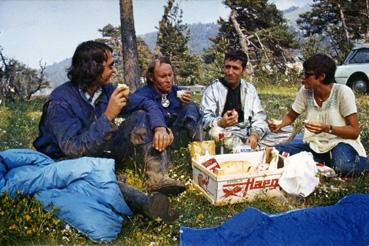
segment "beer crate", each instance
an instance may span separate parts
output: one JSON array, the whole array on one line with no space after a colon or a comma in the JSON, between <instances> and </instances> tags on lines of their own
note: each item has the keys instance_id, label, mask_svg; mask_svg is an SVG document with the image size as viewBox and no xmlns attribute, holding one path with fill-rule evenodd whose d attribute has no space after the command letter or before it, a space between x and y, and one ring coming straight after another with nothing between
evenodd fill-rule
<instances>
[{"instance_id":1,"label":"beer crate","mask_svg":"<svg viewBox=\"0 0 369 246\"><path fill-rule=\"evenodd\" d=\"M271 164L264 164L264 151L255 151L243 153L201 156L196 159L192 158L193 178L193 183L206 197L213 205L222 205L230 203L234 203L247 201L251 201L260 195L265 194L269 191L275 189L280 189L278 184L284 168L276 168L276 162L273 169ZM222 173L222 170L215 170L214 165L210 168L202 164L211 159L215 159L218 164L226 162L231 165L229 167L234 169L232 174ZM241 167L232 167L232 162L239 163L246 160L252 166L253 172L244 172Z\"/></svg>"}]
</instances>

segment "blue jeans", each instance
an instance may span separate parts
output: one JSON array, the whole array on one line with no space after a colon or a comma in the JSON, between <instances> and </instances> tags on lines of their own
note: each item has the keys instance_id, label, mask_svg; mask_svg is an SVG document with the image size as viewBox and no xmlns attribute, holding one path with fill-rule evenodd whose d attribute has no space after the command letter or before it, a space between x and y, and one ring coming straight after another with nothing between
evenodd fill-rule
<instances>
[{"instance_id":1,"label":"blue jeans","mask_svg":"<svg viewBox=\"0 0 369 246\"><path fill-rule=\"evenodd\" d=\"M190 103L180 112L171 114L170 117L166 117L166 121L167 125L172 131L174 135L174 142L171 146L172 148L187 147L188 144L193 141L197 141L202 140L200 135L201 135L200 131L202 131L201 119L201 115L197 107L194 103Z\"/></svg>"},{"instance_id":2,"label":"blue jeans","mask_svg":"<svg viewBox=\"0 0 369 246\"><path fill-rule=\"evenodd\" d=\"M343 176L359 176L362 172L369 171L369 159L365 157L359 156L356 150L350 145L345 143L341 143L334 147L330 152L324 153L317 153L312 150L309 146L309 144L301 143L295 143L289 144L278 145L274 147L280 152L286 152L291 155L296 154L303 151L311 152L315 161L320 162L332 167L336 171Z\"/></svg>"}]
</instances>

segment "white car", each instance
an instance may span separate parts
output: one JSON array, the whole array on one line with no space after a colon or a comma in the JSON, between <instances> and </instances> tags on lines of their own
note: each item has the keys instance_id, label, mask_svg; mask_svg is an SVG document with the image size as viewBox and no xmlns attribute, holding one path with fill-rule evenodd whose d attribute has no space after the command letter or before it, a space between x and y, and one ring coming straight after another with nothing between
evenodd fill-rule
<instances>
[{"instance_id":1,"label":"white car","mask_svg":"<svg viewBox=\"0 0 369 246\"><path fill-rule=\"evenodd\" d=\"M341 66L337 66L337 69L335 74L335 78L336 82L342 84L346 84L351 87L354 92L359 93L365 93L369 92L369 43L367 44L363 44L359 46L354 47L350 52L346 58Z\"/></svg>"}]
</instances>

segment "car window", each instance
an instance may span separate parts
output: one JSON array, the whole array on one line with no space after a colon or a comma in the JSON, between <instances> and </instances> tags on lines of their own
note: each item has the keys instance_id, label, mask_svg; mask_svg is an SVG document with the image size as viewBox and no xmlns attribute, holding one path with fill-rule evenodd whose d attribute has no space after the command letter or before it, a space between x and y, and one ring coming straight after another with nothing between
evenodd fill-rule
<instances>
[{"instance_id":1,"label":"car window","mask_svg":"<svg viewBox=\"0 0 369 246\"><path fill-rule=\"evenodd\" d=\"M369 49L359 49L353 56L350 60L349 64L358 63L369 63Z\"/></svg>"}]
</instances>

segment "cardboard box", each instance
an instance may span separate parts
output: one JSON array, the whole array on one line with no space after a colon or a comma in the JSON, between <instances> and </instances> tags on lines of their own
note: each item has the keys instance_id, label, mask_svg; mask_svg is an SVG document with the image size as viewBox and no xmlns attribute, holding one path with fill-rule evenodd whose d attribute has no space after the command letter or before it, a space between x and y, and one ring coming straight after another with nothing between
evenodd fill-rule
<instances>
[{"instance_id":1,"label":"cardboard box","mask_svg":"<svg viewBox=\"0 0 369 246\"><path fill-rule=\"evenodd\" d=\"M257 196L279 187L278 183L283 171L283 168L270 168L272 165L263 164L264 160L264 151L254 151L256 152L251 152L232 154L201 156L196 159L192 158L193 176L193 183L206 197L213 205L224 205L224 204L241 202L253 200ZM227 162L226 168L229 170L210 170L201 164L212 158L213 158L220 164ZM232 161L239 166L232 167L232 165L229 165ZM243 172L244 169L253 170L252 172Z\"/></svg>"}]
</instances>

